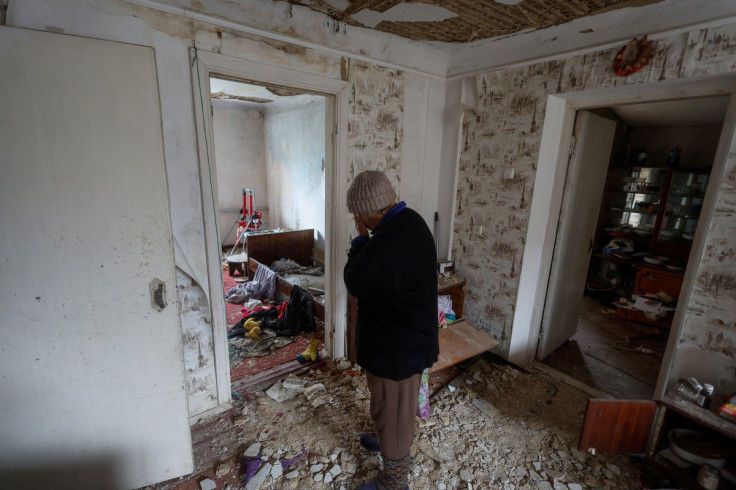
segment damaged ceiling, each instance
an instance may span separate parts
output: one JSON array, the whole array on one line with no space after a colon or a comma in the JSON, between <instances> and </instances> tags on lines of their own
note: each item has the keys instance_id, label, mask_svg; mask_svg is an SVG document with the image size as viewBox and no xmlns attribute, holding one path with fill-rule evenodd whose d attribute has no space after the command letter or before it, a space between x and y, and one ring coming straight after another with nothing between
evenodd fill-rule
<instances>
[{"instance_id":1,"label":"damaged ceiling","mask_svg":"<svg viewBox=\"0 0 736 490\"><path fill-rule=\"evenodd\" d=\"M419 0L288 0L291 4L304 6L325 14L334 19L354 26L370 28L414 40L464 43L542 29L566 23L577 19L627 7L637 7L658 3L663 0Z\"/></svg>"}]
</instances>

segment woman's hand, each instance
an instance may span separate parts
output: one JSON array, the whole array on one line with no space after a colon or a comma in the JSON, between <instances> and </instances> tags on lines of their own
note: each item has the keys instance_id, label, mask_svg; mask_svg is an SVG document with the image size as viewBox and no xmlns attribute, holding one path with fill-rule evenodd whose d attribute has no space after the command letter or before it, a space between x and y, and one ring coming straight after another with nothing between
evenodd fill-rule
<instances>
[{"instance_id":1,"label":"woman's hand","mask_svg":"<svg viewBox=\"0 0 736 490\"><path fill-rule=\"evenodd\" d=\"M361 215L355 214L354 216L356 229L359 235L364 236L369 236L369 234L368 229L363 221L360 216Z\"/></svg>"}]
</instances>

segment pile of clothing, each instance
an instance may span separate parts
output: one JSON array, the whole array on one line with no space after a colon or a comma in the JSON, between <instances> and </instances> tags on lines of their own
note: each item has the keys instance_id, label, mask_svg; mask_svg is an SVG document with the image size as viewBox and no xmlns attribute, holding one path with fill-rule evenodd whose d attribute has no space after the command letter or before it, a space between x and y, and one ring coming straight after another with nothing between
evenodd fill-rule
<instances>
[{"instance_id":1,"label":"pile of clothing","mask_svg":"<svg viewBox=\"0 0 736 490\"><path fill-rule=\"evenodd\" d=\"M230 341L231 361L236 362L245 357L264 356L294 341L293 337L302 332L312 332L316 330L316 325L314 319L314 307L311 295L300 287L294 286L289 300L279 303L265 303L257 299L249 299L241 309L243 316L240 321L229 330L228 335Z\"/></svg>"}]
</instances>

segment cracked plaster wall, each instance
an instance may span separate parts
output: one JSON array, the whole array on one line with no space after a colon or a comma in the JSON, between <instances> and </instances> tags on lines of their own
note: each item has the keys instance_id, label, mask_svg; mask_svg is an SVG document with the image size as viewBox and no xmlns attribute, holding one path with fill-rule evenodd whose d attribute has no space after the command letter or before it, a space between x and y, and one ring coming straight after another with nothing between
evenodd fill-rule
<instances>
[{"instance_id":1,"label":"cracked plaster wall","mask_svg":"<svg viewBox=\"0 0 736 490\"><path fill-rule=\"evenodd\" d=\"M736 25L722 28L699 30L654 40L654 57L649 66L629 78L618 78L610 68L617 49L611 49L509 69L493 71L477 76L478 103L473 114L465 119L462 132L452 249L459 275L467 279L466 317L501 341L498 351L505 356L508 351L528 222L547 95L608 87L656 83L660 81L736 71ZM732 148L722 182L712 181L710 185L717 186L717 205L708 232L703 260L697 274L697 285L688 304L680 347L676 354L673 378L681 369L693 375L697 372L723 389L736 390L736 243L732 239L736 230L736 148ZM503 179L504 169L514 168L514 179Z\"/></svg>"},{"instance_id":2,"label":"cracked plaster wall","mask_svg":"<svg viewBox=\"0 0 736 490\"><path fill-rule=\"evenodd\" d=\"M184 367L190 415L198 414L217 406L217 390L212 329L209 322L211 315L209 308L209 303L201 288L185 273L177 267L176 274L181 322Z\"/></svg>"},{"instance_id":3,"label":"cracked plaster wall","mask_svg":"<svg viewBox=\"0 0 736 490\"><path fill-rule=\"evenodd\" d=\"M347 160L339 173L345 179L337 184L343 193L355 172L368 168L386 170L399 193L408 194L402 190L400 161L402 155L424 155L425 140L439 140L439 124L420 126L423 130L413 131L411 139L404 139L404 86L406 78L403 72L362 61L353 61L338 55L220 27L198 20L117 0L15 0L8 5L7 25L155 47L173 236L183 340L182 355L186 369L189 392L190 416L211 406L217 383L212 376L214 368L211 315L202 302L209 304L209 290L202 210L199 167L193 103L193 94L199 104L197 88L192 86L189 49L196 45L198 49L293 70L296 74L305 72L348 82L351 87L349 110ZM414 161L407 167L420 181L423 174L435 174L440 158L433 157ZM421 89L414 94L413 118L417 119L428 106L438 110L429 90ZM436 206L436 190L429 186L412 193L422 199L429 210ZM411 75L414 86L428 83L420 75ZM340 249L348 250L349 236L340 237ZM346 229L352 229L352 219L345 213Z\"/></svg>"}]
</instances>

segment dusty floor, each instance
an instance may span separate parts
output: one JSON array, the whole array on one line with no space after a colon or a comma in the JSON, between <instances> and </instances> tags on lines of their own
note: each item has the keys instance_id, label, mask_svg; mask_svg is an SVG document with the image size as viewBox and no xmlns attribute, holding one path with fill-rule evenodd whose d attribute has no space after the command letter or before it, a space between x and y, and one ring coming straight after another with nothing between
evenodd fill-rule
<instances>
[{"instance_id":1,"label":"dusty floor","mask_svg":"<svg viewBox=\"0 0 736 490\"><path fill-rule=\"evenodd\" d=\"M413 489L580 489L585 488L608 489L641 488L638 479L639 466L624 456L586 453L576 450L587 397L585 393L532 367L527 370L494 362L487 354L473 363L431 379L433 414L426 420L417 419L417 435L412 451L415 461L409 484ZM381 467L381 458L360 448L358 436L372 428L368 415L369 394L365 384L365 377L345 360L334 365L328 362L303 373L307 387L320 383L326 387L326 403L316 409L304 395L279 403L261 391L252 392L235 401L233 409L196 425L193 430L196 471L193 475L155 486L156 489L242 488L303 489L352 489L376 477ZM244 474L259 465L259 471L246 488Z\"/></svg>"},{"instance_id":2,"label":"dusty floor","mask_svg":"<svg viewBox=\"0 0 736 490\"><path fill-rule=\"evenodd\" d=\"M577 330L573 337L545 359L543 363L617 399L652 399L667 341L669 330L629 321L618 318L610 305L604 305L586 296L581 305Z\"/></svg>"}]
</instances>

